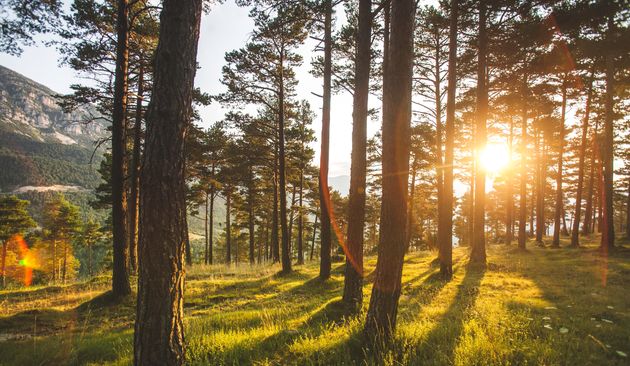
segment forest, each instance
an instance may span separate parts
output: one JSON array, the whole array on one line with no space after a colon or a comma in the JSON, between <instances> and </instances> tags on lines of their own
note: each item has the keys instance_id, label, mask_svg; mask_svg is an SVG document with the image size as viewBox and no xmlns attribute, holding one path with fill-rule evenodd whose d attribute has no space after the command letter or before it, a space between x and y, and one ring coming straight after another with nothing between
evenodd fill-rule
<instances>
[{"instance_id":1,"label":"forest","mask_svg":"<svg viewBox=\"0 0 630 366\"><path fill-rule=\"evenodd\" d=\"M0 286L0 365L628 365L630 359L630 11L627 0L442 0L438 1L390 0L7 0L0 5L0 52L18 57L34 44L57 49L60 63L84 80L55 99L67 114L84 107L97 112L81 123L108 123L108 134L93 145L106 152L98 167L100 183L80 173L92 160L85 151L62 145L48 146L24 138L1 140L0 154L11 157L27 147L68 157L52 165L35 159L27 178L87 183L87 191L24 196L0 192L1 281ZM214 47L201 41L208 14L229 3L246 9L254 28L241 46L225 53L220 69L220 90L209 92L196 76L202 65L198 54ZM347 125L349 192L335 190L330 183L332 162L342 150L330 141L344 132ZM341 117L340 94L352 99L350 118ZM208 121L203 110L220 107L221 118ZM300 76L305 68L316 81L317 90Z\"/></svg>"}]
</instances>

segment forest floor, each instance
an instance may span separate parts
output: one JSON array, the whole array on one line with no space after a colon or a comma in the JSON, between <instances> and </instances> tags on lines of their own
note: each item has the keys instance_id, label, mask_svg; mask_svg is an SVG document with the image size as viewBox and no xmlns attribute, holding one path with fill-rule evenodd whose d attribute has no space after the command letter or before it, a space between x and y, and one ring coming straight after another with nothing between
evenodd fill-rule
<instances>
[{"instance_id":1,"label":"forest floor","mask_svg":"<svg viewBox=\"0 0 630 366\"><path fill-rule=\"evenodd\" d=\"M196 267L188 271L185 299L185 330L188 363L192 365L347 365L358 364L414 365L630 365L630 251L628 243L606 257L598 253L594 239L585 239L581 249L538 248L532 242L525 253L503 245L489 245L486 270L468 266L468 248L454 250L454 278L448 282L440 280L432 252L417 252L406 256L396 338L392 347L376 362L373 354L362 347L361 331L365 314L349 318L339 302L343 284L343 264L334 263L332 279L324 282L317 279L318 263L297 266L293 275L280 276L278 266ZM113 305L107 299L108 278L101 277L89 282L63 286L0 291L0 365L126 365L132 362L133 323L135 307L132 299ZM368 303L373 275L368 275L364 291L365 309ZM366 260L367 274L374 269L376 257Z\"/></svg>"}]
</instances>

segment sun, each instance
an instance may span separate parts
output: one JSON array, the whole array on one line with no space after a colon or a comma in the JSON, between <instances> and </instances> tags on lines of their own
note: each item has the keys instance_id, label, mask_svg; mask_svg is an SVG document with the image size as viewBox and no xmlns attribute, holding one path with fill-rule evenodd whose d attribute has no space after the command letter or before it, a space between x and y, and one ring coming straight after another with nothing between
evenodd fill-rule
<instances>
[{"instance_id":1,"label":"sun","mask_svg":"<svg viewBox=\"0 0 630 366\"><path fill-rule=\"evenodd\" d=\"M479 161L483 169L487 172L492 173L496 173L506 167L509 163L509 152L507 146L503 144L488 144L481 152L479 157Z\"/></svg>"}]
</instances>

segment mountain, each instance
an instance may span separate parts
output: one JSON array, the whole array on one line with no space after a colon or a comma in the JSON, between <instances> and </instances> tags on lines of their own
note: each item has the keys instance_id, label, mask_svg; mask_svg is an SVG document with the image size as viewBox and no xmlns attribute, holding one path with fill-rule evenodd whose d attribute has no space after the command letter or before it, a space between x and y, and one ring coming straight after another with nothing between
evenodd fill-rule
<instances>
[{"instance_id":1,"label":"mountain","mask_svg":"<svg viewBox=\"0 0 630 366\"><path fill-rule=\"evenodd\" d=\"M346 175L340 175L342 176L329 177L329 185L335 190L339 192L342 196L346 196L349 195L350 183L350 176Z\"/></svg>"},{"instance_id":2,"label":"mountain","mask_svg":"<svg viewBox=\"0 0 630 366\"><path fill-rule=\"evenodd\" d=\"M97 113L93 108L80 108L71 113L65 113L57 103L54 91L10 69L0 66L0 172L0 192L8 192L23 193L29 191L89 191L101 183L97 170L102 158L102 149L97 150L93 157L95 142L107 135L107 127L103 121L84 123Z\"/></svg>"}]
</instances>

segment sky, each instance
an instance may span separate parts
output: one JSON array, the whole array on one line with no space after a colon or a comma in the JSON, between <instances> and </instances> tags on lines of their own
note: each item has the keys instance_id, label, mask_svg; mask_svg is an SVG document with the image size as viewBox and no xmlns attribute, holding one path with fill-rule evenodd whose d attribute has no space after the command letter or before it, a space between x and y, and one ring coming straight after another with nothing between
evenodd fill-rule
<instances>
[{"instance_id":1,"label":"sky","mask_svg":"<svg viewBox=\"0 0 630 366\"><path fill-rule=\"evenodd\" d=\"M224 4L214 5L209 13L203 15L198 50L198 63L200 68L197 72L195 81L196 87L209 94L217 94L225 90L220 81L222 68L225 63L224 56L226 52L243 47L253 31L253 22L248 16L248 9L236 6L233 0L228 0ZM39 44L26 48L20 57L0 54L0 64L18 72L46 86L59 93L70 93L70 85L87 82L69 68L59 64L60 55L55 48ZM330 177L349 175L350 165L352 118L352 97L346 93L333 95L331 104ZM299 52L304 58L303 64L296 72L299 83L296 89L298 99L307 99L317 115L313 125L317 137L321 134L321 99L311 93L322 94L322 79L313 77L309 72L311 59L316 56L313 50L315 42L309 39ZM201 109L202 125L208 126L221 119L226 111L216 103ZM368 133L371 137L379 128L377 121L369 121ZM315 164L319 163L319 141L312 143L316 153ZM374 96L372 102L378 102Z\"/></svg>"}]
</instances>

